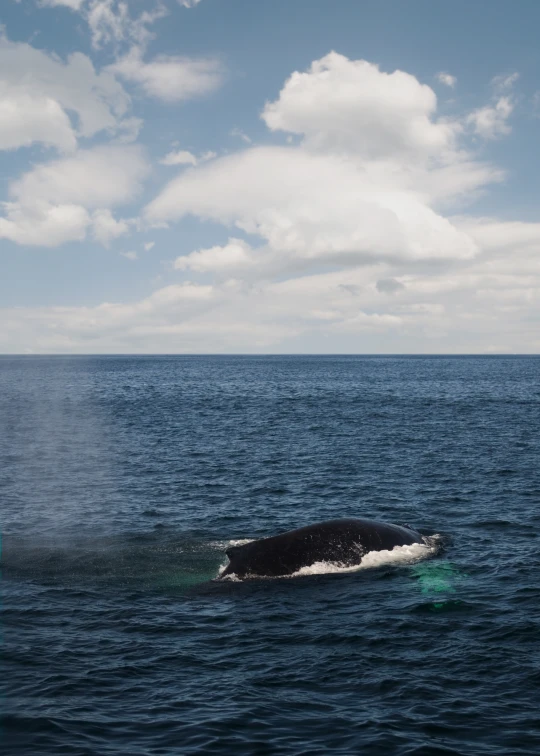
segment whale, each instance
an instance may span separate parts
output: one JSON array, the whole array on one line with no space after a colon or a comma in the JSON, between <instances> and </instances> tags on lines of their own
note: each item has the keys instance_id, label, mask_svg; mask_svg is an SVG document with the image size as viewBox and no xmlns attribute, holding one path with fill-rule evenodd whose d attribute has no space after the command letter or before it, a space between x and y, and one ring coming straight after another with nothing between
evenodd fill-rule
<instances>
[{"instance_id":1,"label":"whale","mask_svg":"<svg viewBox=\"0 0 540 756\"><path fill-rule=\"evenodd\" d=\"M332 562L347 567L359 566L364 556L370 552L388 550L401 546L426 543L423 537L409 526L384 523L368 519L351 519L332 520L311 525L239 545L231 546L226 552L229 562L218 577L236 576L241 579L263 577L283 577L291 575L317 562Z\"/></svg>"}]
</instances>

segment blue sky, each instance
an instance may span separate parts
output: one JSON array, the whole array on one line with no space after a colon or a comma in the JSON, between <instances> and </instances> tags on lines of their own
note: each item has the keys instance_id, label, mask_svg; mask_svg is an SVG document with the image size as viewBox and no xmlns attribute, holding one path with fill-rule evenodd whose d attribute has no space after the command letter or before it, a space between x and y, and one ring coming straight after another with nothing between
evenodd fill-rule
<instances>
[{"instance_id":1,"label":"blue sky","mask_svg":"<svg viewBox=\"0 0 540 756\"><path fill-rule=\"evenodd\" d=\"M540 224L538 200L540 100L539 5L535 2L463 2L323 0L156 0L6 0L2 9L3 36L0 42L0 188L0 353L344 352L349 353L538 353L540 349Z\"/></svg>"}]
</instances>

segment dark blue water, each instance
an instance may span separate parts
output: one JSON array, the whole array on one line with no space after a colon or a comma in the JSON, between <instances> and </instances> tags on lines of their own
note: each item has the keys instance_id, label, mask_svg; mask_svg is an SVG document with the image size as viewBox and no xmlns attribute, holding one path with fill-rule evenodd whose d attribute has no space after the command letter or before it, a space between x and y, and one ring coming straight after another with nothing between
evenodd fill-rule
<instances>
[{"instance_id":1,"label":"dark blue water","mask_svg":"<svg viewBox=\"0 0 540 756\"><path fill-rule=\"evenodd\" d=\"M136 756L180 754L540 754L540 358L262 357L58 358L0 358L0 472L2 528L3 742L5 754L132 754ZM229 540L263 536L330 518L363 516L404 523L444 536L445 549L433 558L347 573L240 582L214 582Z\"/></svg>"}]
</instances>

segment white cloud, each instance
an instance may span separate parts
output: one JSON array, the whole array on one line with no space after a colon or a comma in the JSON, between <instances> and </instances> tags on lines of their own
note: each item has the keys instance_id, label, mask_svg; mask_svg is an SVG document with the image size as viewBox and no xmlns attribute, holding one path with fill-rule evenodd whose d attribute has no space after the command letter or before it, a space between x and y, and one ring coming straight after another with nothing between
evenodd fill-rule
<instances>
[{"instance_id":1,"label":"white cloud","mask_svg":"<svg viewBox=\"0 0 540 756\"><path fill-rule=\"evenodd\" d=\"M380 257L413 259L466 258L475 254L475 245L466 235L456 230L448 220L437 214L397 175L383 166L359 167L351 160L331 155L314 154L302 148L266 147L250 149L235 155L225 157L175 178L146 209L148 221L160 223L191 214L236 226L246 232L259 235L284 260L296 259L357 264L370 257Z\"/></svg>"},{"instance_id":2,"label":"white cloud","mask_svg":"<svg viewBox=\"0 0 540 756\"><path fill-rule=\"evenodd\" d=\"M171 151L163 158L159 162L164 165L170 166L181 165L197 165L197 158L193 154L188 151Z\"/></svg>"},{"instance_id":3,"label":"white cloud","mask_svg":"<svg viewBox=\"0 0 540 756\"><path fill-rule=\"evenodd\" d=\"M115 140L116 143L127 144L131 143L137 140L140 131L144 123L142 119L135 117L126 117L118 125L118 134Z\"/></svg>"},{"instance_id":4,"label":"white cloud","mask_svg":"<svg viewBox=\"0 0 540 756\"><path fill-rule=\"evenodd\" d=\"M126 2L115 2L115 0L94 0L90 4L85 15L91 31L92 37L92 44L95 48L99 48L104 44L114 41L118 42L124 40L128 31L130 19L128 6Z\"/></svg>"},{"instance_id":5,"label":"white cloud","mask_svg":"<svg viewBox=\"0 0 540 756\"><path fill-rule=\"evenodd\" d=\"M64 6L72 10L76 11L80 10L85 0L39 0L39 4L44 7L55 7Z\"/></svg>"},{"instance_id":6,"label":"white cloud","mask_svg":"<svg viewBox=\"0 0 540 756\"><path fill-rule=\"evenodd\" d=\"M0 83L0 149L14 149L24 146L29 146L35 142L40 142L48 146L52 146L62 151L70 151L76 149L77 139L68 116L56 100L46 96L36 96L14 88L10 88L4 83Z\"/></svg>"},{"instance_id":7,"label":"white cloud","mask_svg":"<svg viewBox=\"0 0 540 756\"><path fill-rule=\"evenodd\" d=\"M79 205L70 204L54 205L44 202L35 202L28 206L24 206L18 203L3 203L6 217L0 217L0 238L8 239L18 244L51 247L57 246L68 241L80 241L84 239L90 220L87 210Z\"/></svg>"},{"instance_id":8,"label":"white cloud","mask_svg":"<svg viewBox=\"0 0 540 756\"><path fill-rule=\"evenodd\" d=\"M123 126L122 119L130 105L130 98L121 86L109 72L97 73L88 57L81 53L70 54L65 63L56 56L52 56L25 43L14 43L0 35L0 110L2 117L0 124L0 147L12 149L39 141L67 152L75 148L77 137L91 137L103 130L111 132L121 130ZM70 113L75 115L74 121L70 120Z\"/></svg>"},{"instance_id":9,"label":"white cloud","mask_svg":"<svg viewBox=\"0 0 540 756\"><path fill-rule=\"evenodd\" d=\"M134 198L140 190L142 182L148 173L149 167L139 146L100 146L87 150L80 150L76 155L42 164L37 166L10 185L10 195L23 204L41 200L56 204L61 204L70 202L83 205L88 208L97 208L125 203Z\"/></svg>"},{"instance_id":10,"label":"white cloud","mask_svg":"<svg viewBox=\"0 0 540 756\"><path fill-rule=\"evenodd\" d=\"M299 134L299 143L285 147L252 147L193 168L172 180L145 209L147 223L161 225L191 214L260 237L260 246L239 256L226 246L197 251L176 261L179 268L223 274L230 257L236 273L242 266L248 279L271 277L324 265L350 268L376 261L411 263L472 260L481 250L474 237L441 211L462 206L492 182L505 177L501 170L475 159L460 143L467 135L461 123L437 118L435 92L401 70L388 75L366 61L351 61L335 52L312 64L307 73L294 73L285 84L276 101L267 103L261 116L271 129L281 129Z\"/></svg>"},{"instance_id":11,"label":"white cloud","mask_svg":"<svg viewBox=\"0 0 540 756\"><path fill-rule=\"evenodd\" d=\"M457 83L457 78L454 76L445 72L440 72L436 75L439 82L453 89Z\"/></svg>"},{"instance_id":12,"label":"white cloud","mask_svg":"<svg viewBox=\"0 0 540 756\"><path fill-rule=\"evenodd\" d=\"M512 250L529 249L540 252L540 223L532 223L516 221L500 221L495 218L478 218L456 217L454 222L466 231L485 250L504 250L511 256ZM510 266L514 264L510 256L508 262ZM540 256L538 262L538 269L540 272Z\"/></svg>"},{"instance_id":13,"label":"white cloud","mask_svg":"<svg viewBox=\"0 0 540 756\"><path fill-rule=\"evenodd\" d=\"M128 3L123 0L91 0L85 9L84 16L90 28L93 46L98 49L109 43L116 43L127 42L144 45L154 36L147 28L169 13L162 2L157 2L151 10L145 10L136 19L130 16Z\"/></svg>"},{"instance_id":14,"label":"white cloud","mask_svg":"<svg viewBox=\"0 0 540 756\"><path fill-rule=\"evenodd\" d=\"M128 251L126 252L120 252L121 255L127 259L131 261L138 259L138 257L137 252L133 251Z\"/></svg>"},{"instance_id":15,"label":"white cloud","mask_svg":"<svg viewBox=\"0 0 540 756\"><path fill-rule=\"evenodd\" d=\"M225 273L230 276L235 271L242 270L253 264L252 249L243 240L232 238L225 247L216 246L206 249L202 249L185 256L176 257L174 268L178 270L191 270L197 272L212 272Z\"/></svg>"},{"instance_id":16,"label":"white cloud","mask_svg":"<svg viewBox=\"0 0 540 756\"><path fill-rule=\"evenodd\" d=\"M94 238L104 246L108 247L113 240L129 232L129 223L124 220L116 220L108 208L103 208L94 211L92 218L93 230L92 228Z\"/></svg>"},{"instance_id":17,"label":"white cloud","mask_svg":"<svg viewBox=\"0 0 540 756\"><path fill-rule=\"evenodd\" d=\"M201 0L178 0L179 4L184 7L187 8L192 8L196 6Z\"/></svg>"},{"instance_id":18,"label":"white cloud","mask_svg":"<svg viewBox=\"0 0 540 756\"><path fill-rule=\"evenodd\" d=\"M87 228L93 221L93 231L96 239L106 244L127 231L124 221L115 221L106 207L129 202L137 195L149 168L140 148L135 146L106 146L81 151L70 157L42 164L24 174L10 185L10 202L4 203L5 217L0 219L0 237L11 239L17 243L41 246L54 246L69 241L79 241L85 238ZM92 209L96 209L92 219L87 211Z\"/></svg>"},{"instance_id":19,"label":"white cloud","mask_svg":"<svg viewBox=\"0 0 540 756\"><path fill-rule=\"evenodd\" d=\"M0 351L23 351L31 340L34 350L69 351L108 351L107 343L114 344L113 351L123 344L125 349L138 351L136 344L148 339L157 341L182 338L182 332L191 319L207 311L212 307L215 294L212 287L187 283L163 287L144 299L132 304L103 303L94 307L19 308L12 310L0 310ZM16 339L20 339L18 348L11 346ZM87 344L83 350L79 347L82 343Z\"/></svg>"},{"instance_id":20,"label":"white cloud","mask_svg":"<svg viewBox=\"0 0 540 756\"><path fill-rule=\"evenodd\" d=\"M515 73L504 75L499 75L494 77L491 82L493 88L495 92L499 94L507 92L512 89L519 78L519 72L513 72Z\"/></svg>"},{"instance_id":21,"label":"white cloud","mask_svg":"<svg viewBox=\"0 0 540 756\"><path fill-rule=\"evenodd\" d=\"M80 13L89 26L92 46L97 50L110 43L117 45L123 43L146 45L154 36L149 29L154 23L169 14L166 5L160 0L154 1L152 9L142 11L139 16L133 18L130 14L129 4L127 0L37 0L42 7L53 7L64 6Z\"/></svg>"},{"instance_id":22,"label":"white cloud","mask_svg":"<svg viewBox=\"0 0 540 756\"><path fill-rule=\"evenodd\" d=\"M150 251L155 246L155 242L151 241L144 244L144 250L146 251Z\"/></svg>"},{"instance_id":23,"label":"white cloud","mask_svg":"<svg viewBox=\"0 0 540 756\"><path fill-rule=\"evenodd\" d=\"M468 115L466 123L472 127L476 135L488 140L493 140L509 134L511 130L508 120L513 112L515 104L511 92L516 82L519 78L519 73L515 72L508 75L500 75L493 78L491 84L495 94L491 105L477 109Z\"/></svg>"},{"instance_id":24,"label":"white cloud","mask_svg":"<svg viewBox=\"0 0 540 756\"><path fill-rule=\"evenodd\" d=\"M469 114L466 121L474 128L474 133L483 138L491 140L507 135L511 132L511 127L507 122L514 109L514 105L509 97L504 96L499 98L493 106L487 106L478 109Z\"/></svg>"},{"instance_id":25,"label":"white cloud","mask_svg":"<svg viewBox=\"0 0 540 756\"><path fill-rule=\"evenodd\" d=\"M208 161L214 159L217 155L217 153L213 151L207 151L198 156L198 157L188 151L182 150L175 151L173 150L160 160L160 164L168 166L185 165L190 165L194 166Z\"/></svg>"},{"instance_id":26,"label":"white cloud","mask_svg":"<svg viewBox=\"0 0 540 756\"><path fill-rule=\"evenodd\" d=\"M127 55L108 67L109 71L129 81L139 85L147 95L168 102L176 102L206 94L216 89L221 83L223 79L223 72L221 64L216 59L206 58L191 58L167 55L161 55L148 62L143 61L143 50L140 46L134 45Z\"/></svg>"},{"instance_id":27,"label":"white cloud","mask_svg":"<svg viewBox=\"0 0 540 756\"><path fill-rule=\"evenodd\" d=\"M442 208L459 206L505 174L496 167L480 162L460 143L468 137L462 123L437 119L435 94L406 73L385 74L369 64L332 55L312 65L307 74L293 74L275 102L267 104L262 115L269 126L299 134L298 144L285 147L252 147L193 168L172 180L146 209L147 221L161 225L189 214L237 228L260 239L259 247L231 237L227 243L178 257L173 267L179 272L215 281L211 310L177 326L179 334L199 334L208 351L212 349L209 323L218 324L229 349L245 349L245 334L239 335L239 325L246 312L252 332L250 349L267 349L273 344L311 343L312 333L319 351L419 351L487 351L497 347L486 335L499 331L500 342L518 344L522 352L537 349L540 339L523 321L530 304L540 293L540 224L502 224L494 220L442 215Z\"/></svg>"},{"instance_id":28,"label":"white cloud","mask_svg":"<svg viewBox=\"0 0 540 756\"><path fill-rule=\"evenodd\" d=\"M45 8L54 8L58 7L63 6L72 10L79 11L86 0L39 0L40 5Z\"/></svg>"},{"instance_id":29,"label":"white cloud","mask_svg":"<svg viewBox=\"0 0 540 756\"><path fill-rule=\"evenodd\" d=\"M436 95L429 86L421 84L414 76L399 70L390 74L380 71L378 66L363 60L354 61L334 52L313 63L306 73L294 72L285 84L277 100L266 104L262 117L271 130L280 130L304 135L304 143L311 148L358 155L365 159L384 158L409 154L416 160L433 156L442 157L453 148L456 135L460 129L456 122L434 120L437 104Z\"/></svg>"}]
</instances>

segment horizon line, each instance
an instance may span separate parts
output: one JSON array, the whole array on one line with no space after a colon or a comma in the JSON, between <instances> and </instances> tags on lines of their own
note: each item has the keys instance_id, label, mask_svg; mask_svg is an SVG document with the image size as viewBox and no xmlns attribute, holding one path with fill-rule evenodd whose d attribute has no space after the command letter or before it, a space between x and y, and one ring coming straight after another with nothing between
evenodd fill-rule
<instances>
[{"instance_id":1,"label":"horizon line","mask_svg":"<svg viewBox=\"0 0 540 756\"><path fill-rule=\"evenodd\" d=\"M107 353L100 352L92 353L68 353L43 352L11 353L0 353L0 358L19 357L153 357L243 357L251 358L262 357L405 357L534 357L540 357L540 353L514 353L510 352L478 353L474 352L438 353L411 352L403 353L396 352L380 353L337 353L301 352L296 353L280 352L257 353L241 352L222 353L218 352L187 352L183 353L161 352L129 352Z\"/></svg>"}]
</instances>

